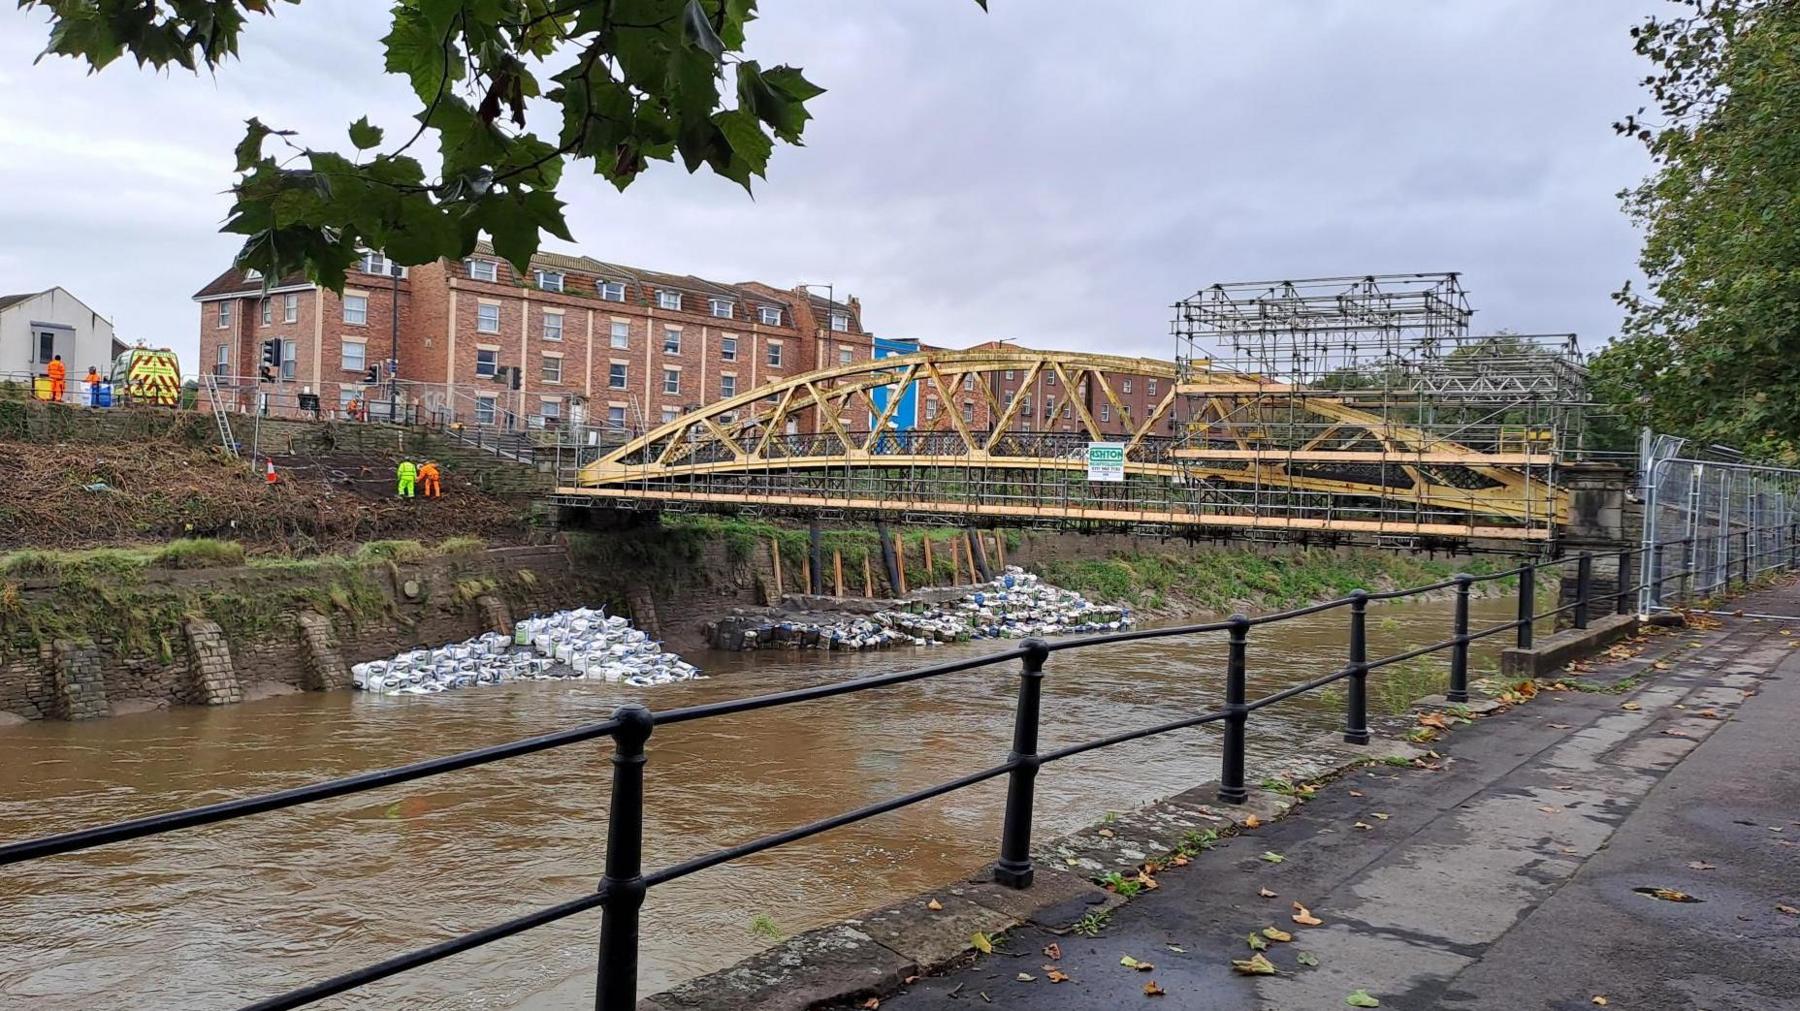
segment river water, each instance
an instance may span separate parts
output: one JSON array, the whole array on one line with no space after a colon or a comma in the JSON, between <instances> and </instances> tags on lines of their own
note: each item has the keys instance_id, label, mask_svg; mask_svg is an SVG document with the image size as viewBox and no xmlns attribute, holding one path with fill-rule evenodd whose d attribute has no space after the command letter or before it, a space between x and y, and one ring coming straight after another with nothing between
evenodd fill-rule
<instances>
[{"instance_id":1,"label":"river water","mask_svg":"<svg viewBox=\"0 0 1800 1011\"><path fill-rule=\"evenodd\" d=\"M0 872L0 1009L228 1008L591 891L602 871L611 742L602 740L361 795L7 868ZM709 679L643 690L599 682L534 682L411 698L312 692L214 709L187 707L79 724L44 722L0 730L0 839L11 840L298 785L598 721L626 700L666 709L892 670L998 648L993 642L866 654L698 654ZM650 741L646 869L908 792L1005 759L1018 669L1011 664L914 684L660 729ZM967 876L992 860L998 841L1003 779L654 888L645 907L641 994L726 965L771 943L750 930L757 916L794 933ZM1046 681L1042 746L1048 749L1202 710L1221 701L1223 639L1222 635L1152 641L1053 655ZM599 912L589 912L318 1004L319 1008L590 1008ZM1207 726L1091 753L1046 767L1039 778L1036 838L1046 839L1216 776L1217 731ZM1339 610L1253 631L1249 652L1252 697L1328 671L1343 661L1345 614ZM1254 715L1250 780L1277 770L1284 748L1341 726L1339 709L1305 698ZM1371 607L1371 656L1423 644L1449 633L1448 600ZM1508 620L1512 605L1506 597L1471 602L1476 624Z\"/></svg>"}]
</instances>

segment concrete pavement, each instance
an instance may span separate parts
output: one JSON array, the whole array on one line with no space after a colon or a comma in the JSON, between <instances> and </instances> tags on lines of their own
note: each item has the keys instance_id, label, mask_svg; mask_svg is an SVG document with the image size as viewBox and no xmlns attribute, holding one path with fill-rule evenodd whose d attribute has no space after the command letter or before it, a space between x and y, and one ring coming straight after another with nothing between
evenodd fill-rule
<instances>
[{"instance_id":1,"label":"concrete pavement","mask_svg":"<svg viewBox=\"0 0 1800 1011\"><path fill-rule=\"evenodd\" d=\"M1159 888L1113 911L1097 937L1052 932L1029 923L998 938L996 952L924 979L879 1002L887 1010L987 1008L1333 1009L1357 990L1399 1009L1633 1008L1768 1011L1800 1008L1800 912L1800 856L1800 754L1790 731L1800 719L1800 624L1728 619L1718 629L1666 632L1643 641L1641 655L1596 666L1588 681L1645 678L1619 693L1545 692L1529 703L1455 730L1431 769L1372 766L1335 781L1286 818L1223 842L1187 866L1162 870ZM1279 972L1251 978L1234 972L1230 962L1253 955L1246 936L1269 926L1294 936L1263 953ZM1784 586L1743 600L1751 612L1800 615L1800 590ZM1670 902L1639 890L1672 889L1702 901ZM1324 922L1316 927L1295 923L1295 901ZM1144 972L1120 964L1126 956L1155 966ZM1069 981L1050 983L1050 966Z\"/></svg>"}]
</instances>

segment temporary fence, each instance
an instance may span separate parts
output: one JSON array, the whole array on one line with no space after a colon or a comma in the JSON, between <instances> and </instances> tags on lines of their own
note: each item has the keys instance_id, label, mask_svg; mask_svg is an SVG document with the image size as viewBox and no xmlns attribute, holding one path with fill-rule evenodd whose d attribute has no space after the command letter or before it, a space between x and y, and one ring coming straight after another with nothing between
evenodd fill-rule
<instances>
[{"instance_id":1,"label":"temporary fence","mask_svg":"<svg viewBox=\"0 0 1800 1011\"><path fill-rule=\"evenodd\" d=\"M1036 777L1045 765L1104 748L1214 723L1224 730L1217 797L1226 804L1247 801L1246 744L1253 713L1344 682L1344 739L1351 744L1368 744L1368 679L1372 672L1431 655L1448 654L1448 701L1468 701L1470 644L1510 632L1519 647L1529 647L1540 624L1566 614L1577 628L1603 609L1626 613L1641 590L1661 600L1664 587L1624 581L1612 592L1596 595L1592 571L1597 557L1632 572L1634 549L1602 556L1579 555L1574 600L1543 610L1537 602L1537 573L1562 561L1532 561L1501 573L1456 576L1430 585L1380 592L1364 592L1280 613L1160 629L1124 631L1055 641L1025 640L1015 648L915 669L661 712L637 704L621 707L607 720L485 748L301 787L0 846L0 867L345 796L602 738L613 739L612 781L603 876L595 890L508 920L385 959L247 1006L260 1011L294 1008L589 910L601 908L596 1008L623 1011L636 1006L641 907L650 888L1004 776L1008 784L994 878L1003 885L1023 889L1033 881L1032 839ZM1021 662L1011 751L1003 761L930 787L646 871L643 865L648 742L655 729L893 687L1014 661ZM1039 731L1048 658L1125 642L1220 635L1228 642L1222 706L1056 748L1041 748ZM1348 616L1346 663L1320 676L1255 699L1247 698L1247 648L1253 630L1333 610ZM1376 659L1368 655L1367 615L1370 602L1406 599L1447 590L1455 592L1448 638ZM1517 618L1471 630L1469 594L1476 583L1517 580ZM1767 548L1778 565L1791 565L1800 546L1790 525Z\"/></svg>"},{"instance_id":2,"label":"temporary fence","mask_svg":"<svg viewBox=\"0 0 1800 1011\"><path fill-rule=\"evenodd\" d=\"M1800 470L1751 464L1724 458L1726 450L1696 450L1683 439L1644 432L1641 445L1642 550L1639 611L1667 610L1672 583L1675 597L1685 601L1717 595L1735 581L1747 584L1770 570L1794 567L1795 527L1800 521Z\"/></svg>"}]
</instances>

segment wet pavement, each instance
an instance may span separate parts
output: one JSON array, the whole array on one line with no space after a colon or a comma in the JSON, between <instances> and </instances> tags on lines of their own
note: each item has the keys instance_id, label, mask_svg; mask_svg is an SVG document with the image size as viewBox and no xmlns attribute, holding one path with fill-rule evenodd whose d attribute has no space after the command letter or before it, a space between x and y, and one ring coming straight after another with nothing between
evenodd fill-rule
<instances>
[{"instance_id":1,"label":"wet pavement","mask_svg":"<svg viewBox=\"0 0 1800 1011\"><path fill-rule=\"evenodd\" d=\"M1309 1011L1344 1008L1358 991L1395 1009L1629 1008L1770 1011L1800 1008L1800 759L1791 732L1800 708L1800 624L1727 618L1721 628L1651 636L1638 657L1597 666L1585 679L1647 678L1622 694L1546 691L1532 702L1454 730L1435 769L1368 767L1329 784L1291 816L1222 843L1185 867L1164 869L1159 888L1120 907L1095 938L1026 927L999 938L995 953L881 999L884 1011L1125 1008ZM1293 936L1267 943L1273 974L1247 977L1231 966L1254 955L1247 936L1266 927ZM1752 611L1800 616L1800 590L1763 590L1739 605ZM1155 966L1143 972L1120 964L1127 957ZM1301 925L1295 902L1321 923ZM1069 981L1051 983L1049 965Z\"/></svg>"}]
</instances>

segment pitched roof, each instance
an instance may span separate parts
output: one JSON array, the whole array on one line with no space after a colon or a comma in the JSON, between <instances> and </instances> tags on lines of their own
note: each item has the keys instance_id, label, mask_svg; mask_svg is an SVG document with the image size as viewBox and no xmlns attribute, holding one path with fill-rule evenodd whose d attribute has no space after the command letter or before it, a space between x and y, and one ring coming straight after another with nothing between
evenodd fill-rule
<instances>
[{"instance_id":1,"label":"pitched roof","mask_svg":"<svg viewBox=\"0 0 1800 1011\"><path fill-rule=\"evenodd\" d=\"M716 295L747 301L759 299L767 301L770 296L741 285L718 282L691 275L679 275L599 260L589 256L577 256L541 251L531 258L533 268L546 268L590 274L608 280L626 280L653 287L660 287L703 295ZM490 242L477 242L476 253L485 256L496 256Z\"/></svg>"},{"instance_id":2,"label":"pitched roof","mask_svg":"<svg viewBox=\"0 0 1800 1011\"><path fill-rule=\"evenodd\" d=\"M18 303L34 297L43 292L30 292L20 294L0 295L0 309L4 309Z\"/></svg>"},{"instance_id":3,"label":"pitched roof","mask_svg":"<svg viewBox=\"0 0 1800 1011\"><path fill-rule=\"evenodd\" d=\"M216 278L194 294L191 298L198 300L228 295L261 295L264 283L262 278L251 279L235 265L228 268ZM273 287L277 289L309 285L304 273L296 272L279 279Z\"/></svg>"}]
</instances>

